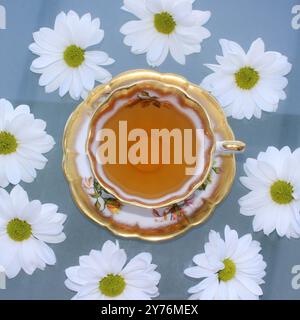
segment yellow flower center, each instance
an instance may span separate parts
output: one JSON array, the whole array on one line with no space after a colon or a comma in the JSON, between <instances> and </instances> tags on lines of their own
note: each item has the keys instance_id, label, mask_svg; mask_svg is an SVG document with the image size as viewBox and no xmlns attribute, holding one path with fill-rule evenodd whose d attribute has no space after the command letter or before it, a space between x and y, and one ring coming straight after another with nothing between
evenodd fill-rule
<instances>
[{"instance_id":1,"label":"yellow flower center","mask_svg":"<svg viewBox=\"0 0 300 320\"><path fill-rule=\"evenodd\" d=\"M294 199L293 194L293 186L288 182L281 180L279 180L275 182L271 185L270 192L273 201L279 204L283 205L291 203Z\"/></svg>"},{"instance_id":2,"label":"yellow flower center","mask_svg":"<svg viewBox=\"0 0 300 320\"><path fill-rule=\"evenodd\" d=\"M115 297L121 295L124 290L126 286L126 284L124 278L119 275L109 274L105 277L100 280L99 285L99 289L101 293L108 297Z\"/></svg>"},{"instance_id":3,"label":"yellow flower center","mask_svg":"<svg viewBox=\"0 0 300 320\"><path fill-rule=\"evenodd\" d=\"M254 68L250 67L244 67L239 70L239 71L235 73L235 78L237 86L241 89L245 90L249 90L253 88L258 82L260 78L259 74Z\"/></svg>"},{"instance_id":4,"label":"yellow flower center","mask_svg":"<svg viewBox=\"0 0 300 320\"><path fill-rule=\"evenodd\" d=\"M16 152L18 145L17 138L16 140L15 136L10 133L5 131L1 131L0 134L0 155L7 155Z\"/></svg>"},{"instance_id":5,"label":"yellow flower center","mask_svg":"<svg viewBox=\"0 0 300 320\"><path fill-rule=\"evenodd\" d=\"M162 12L154 15L154 25L157 31L164 34L168 35L172 33L175 29L176 25L176 23L173 17L170 13L166 12Z\"/></svg>"},{"instance_id":6,"label":"yellow flower center","mask_svg":"<svg viewBox=\"0 0 300 320\"><path fill-rule=\"evenodd\" d=\"M7 224L7 233L12 240L16 241L21 242L25 240L29 239L32 233L32 229L30 224L29 224L25 221L23 221L17 218L16 218L12 220Z\"/></svg>"},{"instance_id":7,"label":"yellow flower center","mask_svg":"<svg viewBox=\"0 0 300 320\"><path fill-rule=\"evenodd\" d=\"M236 272L236 266L234 262L230 259L226 259L223 261L224 267L225 265L224 269L220 270L218 273L218 277L219 281L223 281L226 282L230 280L235 276Z\"/></svg>"},{"instance_id":8,"label":"yellow flower center","mask_svg":"<svg viewBox=\"0 0 300 320\"><path fill-rule=\"evenodd\" d=\"M64 59L66 63L69 67L76 68L78 67L84 62L85 58L85 51L81 48L75 45L71 45L67 47L64 52Z\"/></svg>"}]
</instances>

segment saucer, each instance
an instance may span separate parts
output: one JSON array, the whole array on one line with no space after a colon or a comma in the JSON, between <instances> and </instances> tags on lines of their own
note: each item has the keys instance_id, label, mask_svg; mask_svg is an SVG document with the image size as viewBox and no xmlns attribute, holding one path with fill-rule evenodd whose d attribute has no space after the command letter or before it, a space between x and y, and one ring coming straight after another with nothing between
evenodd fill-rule
<instances>
[{"instance_id":1,"label":"saucer","mask_svg":"<svg viewBox=\"0 0 300 320\"><path fill-rule=\"evenodd\" d=\"M175 74L162 74L152 71L136 70L124 73L114 78L109 84L99 86L92 91L87 100L81 103L71 115L66 125L63 141L63 168L71 190L74 201L84 214L99 224L106 227L119 236L140 238L145 240L156 241L170 239L205 221L212 213L214 208L229 192L235 176L235 160L234 155L230 154L215 156L212 169L204 184L194 191L192 195L183 201L165 207L153 209L137 207L131 204L122 203L111 194L102 188L94 177L86 151L86 141L88 136L90 122L95 112L113 91L147 80L158 80L186 92L188 96L200 103L206 111L210 118L213 131L218 140L234 140L234 135L227 122L225 114L213 97L199 87L190 83L185 79Z\"/></svg>"}]
</instances>

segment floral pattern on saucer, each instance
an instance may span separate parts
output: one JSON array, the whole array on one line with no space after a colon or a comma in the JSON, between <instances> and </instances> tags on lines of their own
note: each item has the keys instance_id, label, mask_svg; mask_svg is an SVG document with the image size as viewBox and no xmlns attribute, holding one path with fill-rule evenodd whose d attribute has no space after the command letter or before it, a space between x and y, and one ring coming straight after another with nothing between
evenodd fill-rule
<instances>
[{"instance_id":1,"label":"floral pattern on saucer","mask_svg":"<svg viewBox=\"0 0 300 320\"><path fill-rule=\"evenodd\" d=\"M214 176L220 172L220 168L216 167L213 167L212 171L205 183L191 196L185 200L179 203L174 204L170 206L165 207L156 209L147 209L152 213L152 217L155 222L159 223L163 222L168 221L176 222L182 219L185 219L187 215L193 213L195 199L197 199L197 194L201 195L202 192L206 190L207 186L217 177ZM103 214L111 216L122 213L123 207L124 209L124 204L100 186L97 180L92 176L88 177L83 177L82 182L82 186L86 191L94 205L99 211L99 214Z\"/></svg>"}]
</instances>

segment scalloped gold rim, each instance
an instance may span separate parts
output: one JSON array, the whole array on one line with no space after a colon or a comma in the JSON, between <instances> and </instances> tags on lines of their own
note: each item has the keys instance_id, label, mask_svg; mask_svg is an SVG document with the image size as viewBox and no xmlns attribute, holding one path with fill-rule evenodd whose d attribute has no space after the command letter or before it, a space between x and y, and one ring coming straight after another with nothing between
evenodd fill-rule
<instances>
[{"instance_id":1,"label":"scalloped gold rim","mask_svg":"<svg viewBox=\"0 0 300 320\"><path fill-rule=\"evenodd\" d=\"M206 117L206 130L208 131L207 135L212 139L208 154L209 162L205 166L205 173L201 175L197 182L192 183L190 188L185 193L180 196L174 197L168 200L162 201L158 204L152 205L148 205L141 201L133 200L137 198L133 196L131 200L121 197L117 191L106 183L104 181L100 176L96 169L94 165L92 165L94 156L92 156L89 146L92 139L92 129L90 123L89 130L86 145L86 152L88 156L89 160L91 164L91 169L94 176L102 187L119 200L124 203L138 206L144 208L152 209L155 208L159 208L171 205L182 201L188 197L204 183L210 173L212 166L215 152L216 148L216 141L212 127L210 119L205 109L196 101L187 95L183 90L179 89L165 83L165 87L169 87L168 90L174 89L180 92L185 98L189 102L185 102L194 105L189 107L194 109L199 108L201 113ZM100 105L99 103L98 109L94 113L91 122L92 122L94 117L105 110L108 106L107 104L110 99L118 92L125 89L130 89L135 86L142 85L146 83L150 83L151 81L139 81L133 85L131 85L113 90L105 100ZM159 81L152 81L155 85L159 85L156 83Z\"/></svg>"},{"instance_id":2,"label":"scalloped gold rim","mask_svg":"<svg viewBox=\"0 0 300 320\"><path fill-rule=\"evenodd\" d=\"M101 85L95 88L90 94L86 101L81 103L70 116L66 124L63 139L63 160L62 162L63 170L70 187L71 193L76 204L83 213L95 222L106 227L116 235L128 238L137 238L150 241L159 241L171 239L182 234L195 226L205 222L212 213L214 209L228 194L233 183L236 171L236 167L234 155L221 155L225 171L220 174L220 178L219 188L217 188L209 199L205 199L203 205L190 216L177 222L176 224L165 227L152 229L143 229L137 226L130 228L102 215L96 211L90 200L87 196L82 197L82 192L81 177L76 176L77 172L74 161L77 153L72 150L71 146L73 141L72 128L77 119L77 116L84 107L95 104L100 97L109 93L112 89L134 83L141 80L154 80L158 79L186 91L195 100L203 103L204 108L210 107L208 111L210 118L213 112L218 125L213 130L224 133L222 139L231 140L235 140L234 135L227 121L226 116L216 100L207 92L196 85L190 83L183 77L173 74L161 74L155 71L141 70L133 70L121 74L116 77L107 85Z\"/></svg>"}]
</instances>

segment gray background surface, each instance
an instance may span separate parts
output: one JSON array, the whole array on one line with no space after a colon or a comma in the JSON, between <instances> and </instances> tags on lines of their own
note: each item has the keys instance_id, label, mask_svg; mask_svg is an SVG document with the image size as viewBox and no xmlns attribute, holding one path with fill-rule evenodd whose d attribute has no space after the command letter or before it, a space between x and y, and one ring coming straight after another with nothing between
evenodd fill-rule
<instances>
[{"instance_id":1,"label":"gray background surface","mask_svg":"<svg viewBox=\"0 0 300 320\"><path fill-rule=\"evenodd\" d=\"M120 26L134 17L121 10L122 0L0 0L0 5L6 6L7 16L7 30L0 30L0 97L9 99L15 106L22 103L29 104L36 117L47 121L47 130L55 139L57 143L55 147L47 156L49 161L46 167L32 184L23 184L31 199L39 199L43 202L52 202L58 204L61 211L69 215L64 229L68 240L53 247L57 257L57 264L42 271L36 271L32 277L22 272L15 278L8 281L6 290L0 290L0 299L69 299L74 294L64 286L65 275L64 271L67 267L78 264L78 257L102 245L106 239L117 239L113 234L92 222L82 215L73 202L61 168L62 153L61 140L66 120L77 105L68 95L61 100L57 92L47 95L43 88L38 86L38 76L30 72L29 67L35 56L27 49L32 40L32 33L42 27L47 26L52 28L57 14L61 11L75 10L81 15L88 12L101 19L101 26L105 31L104 41L98 47L115 59L117 63L107 68L114 75L130 69L149 68L143 55L137 56L130 53L130 48L123 44L123 37L119 32ZM242 165L247 157L256 157L259 151L264 151L270 144L279 147L288 145L292 148L299 147L300 129L300 64L298 60L300 47L300 30L296 31L291 28L291 10L294 5L300 4L300 0L196 0L194 8L212 11L212 16L207 25L213 36L204 42L202 52L188 57L186 66L179 65L169 57L157 71L178 73L198 84L209 72L202 63L214 63L216 54L222 53L217 40L224 38L236 41L247 49L252 41L259 37L264 39L267 49L278 51L288 56L293 68L289 76L289 85L286 91L289 98L281 103L277 113L263 115L262 120L229 120L238 138L247 142L247 152L237 157L237 176L231 193L218 207L208 222L173 240L161 243L152 243L136 240L119 239L121 246L127 251L129 258L142 251L150 251L162 277L160 287L160 299L184 299L188 298L187 289L197 282L183 276L183 269L192 264L192 256L202 251L210 229L222 232L227 223L241 235L252 232L252 219L239 214L238 199L248 191L236 179L243 174ZM280 239L274 232L269 238L261 232L252 235L262 244L262 252L268 265L265 280L263 299L300 299L300 292L291 288L292 277L291 270L293 266L300 263L300 240Z\"/></svg>"}]
</instances>

